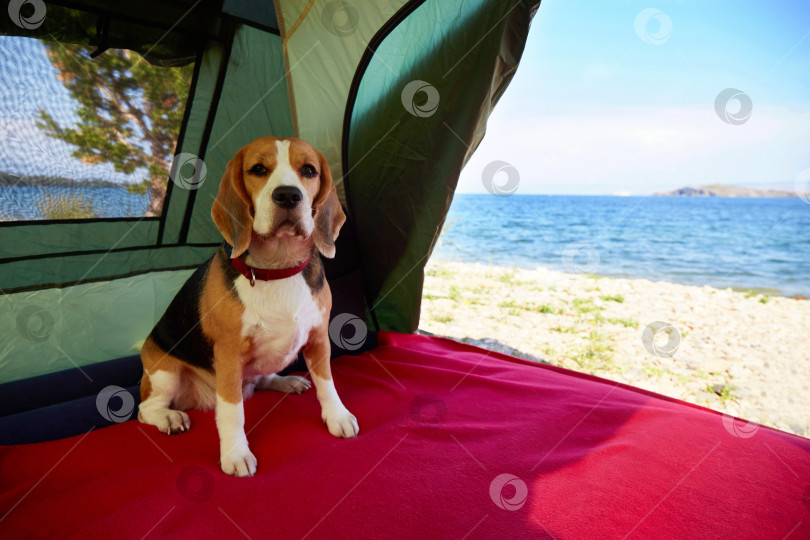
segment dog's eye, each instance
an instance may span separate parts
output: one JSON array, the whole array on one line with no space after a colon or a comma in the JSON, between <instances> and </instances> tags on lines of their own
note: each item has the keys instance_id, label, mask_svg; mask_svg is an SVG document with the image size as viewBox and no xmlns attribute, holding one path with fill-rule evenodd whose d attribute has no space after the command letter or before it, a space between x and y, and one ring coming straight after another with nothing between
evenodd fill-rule
<instances>
[{"instance_id":1,"label":"dog's eye","mask_svg":"<svg viewBox=\"0 0 810 540\"><path fill-rule=\"evenodd\" d=\"M317 171L316 170L312 165L306 164L301 169L301 173L304 177L309 178L311 178L317 175Z\"/></svg>"},{"instance_id":2,"label":"dog's eye","mask_svg":"<svg viewBox=\"0 0 810 540\"><path fill-rule=\"evenodd\" d=\"M249 171L250 174L259 176L263 176L267 174L268 173L268 169L262 165L260 164L255 164Z\"/></svg>"}]
</instances>

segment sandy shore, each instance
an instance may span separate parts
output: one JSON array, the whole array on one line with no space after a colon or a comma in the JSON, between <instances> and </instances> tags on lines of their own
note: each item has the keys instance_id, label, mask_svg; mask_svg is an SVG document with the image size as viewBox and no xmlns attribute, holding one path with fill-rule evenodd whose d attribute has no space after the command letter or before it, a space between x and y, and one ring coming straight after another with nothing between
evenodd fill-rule
<instances>
[{"instance_id":1,"label":"sandy shore","mask_svg":"<svg viewBox=\"0 0 810 540\"><path fill-rule=\"evenodd\" d=\"M540 268L531 270L460 263L429 263L426 273L420 330L519 356L619 381L810 438L810 301L759 294L636 279L618 279L580 274L569 274Z\"/></svg>"}]
</instances>

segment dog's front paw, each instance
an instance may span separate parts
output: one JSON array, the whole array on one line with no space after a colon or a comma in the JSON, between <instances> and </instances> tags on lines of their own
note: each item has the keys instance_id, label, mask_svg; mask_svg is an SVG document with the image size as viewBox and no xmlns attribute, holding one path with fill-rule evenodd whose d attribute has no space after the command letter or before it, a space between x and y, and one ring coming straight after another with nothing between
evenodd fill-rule
<instances>
[{"instance_id":1,"label":"dog's front paw","mask_svg":"<svg viewBox=\"0 0 810 540\"><path fill-rule=\"evenodd\" d=\"M343 405L323 409L322 417L330 433L334 436L344 438L352 438L357 436L359 432L359 427L356 417L347 410Z\"/></svg>"},{"instance_id":2,"label":"dog's front paw","mask_svg":"<svg viewBox=\"0 0 810 540\"><path fill-rule=\"evenodd\" d=\"M257 459L252 453L246 445L239 445L227 450L222 449L221 454L221 467L223 472L232 476L240 477L253 476L257 469Z\"/></svg>"}]
</instances>

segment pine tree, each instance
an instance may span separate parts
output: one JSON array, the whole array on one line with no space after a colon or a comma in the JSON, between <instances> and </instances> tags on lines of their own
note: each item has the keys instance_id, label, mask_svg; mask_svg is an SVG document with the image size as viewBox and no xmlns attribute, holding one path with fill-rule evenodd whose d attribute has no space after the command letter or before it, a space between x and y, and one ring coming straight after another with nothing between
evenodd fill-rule
<instances>
[{"instance_id":1,"label":"pine tree","mask_svg":"<svg viewBox=\"0 0 810 540\"><path fill-rule=\"evenodd\" d=\"M46 53L58 72L58 77L78 105L76 112L82 122L75 126L62 126L45 110L41 108L39 126L46 134L75 146L73 156L87 164L112 163L117 172L130 174L141 168L146 169L146 176L140 184L129 185L129 190L141 193L150 192L150 201L145 216L157 216L161 213L172 156L175 150L191 78L192 66L180 68L167 68L151 65L135 52L119 49L109 49L93 60L87 48L43 41Z\"/></svg>"}]
</instances>

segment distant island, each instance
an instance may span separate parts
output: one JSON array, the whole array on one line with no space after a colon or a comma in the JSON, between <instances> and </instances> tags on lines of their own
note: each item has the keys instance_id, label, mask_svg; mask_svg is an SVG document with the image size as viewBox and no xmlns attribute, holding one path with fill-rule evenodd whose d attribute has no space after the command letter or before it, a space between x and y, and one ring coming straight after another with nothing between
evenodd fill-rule
<instances>
[{"instance_id":1,"label":"distant island","mask_svg":"<svg viewBox=\"0 0 810 540\"><path fill-rule=\"evenodd\" d=\"M774 189L757 189L732 185L712 184L710 185L695 187L686 187L662 193L654 193L654 196L704 197L740 197L785 198L789 198L798 196L794 192Z\"/></svg>"},{"instance_id":2,"label":"distant island","mask_svg":"<svg viewBox=\"0 0 810 540\"><path fill-rule=\"evenodd\" d=\"M0 187L22 186L39 187L63 187L78 188L101 187L125 187L120 184L109 181L97 179L89 180L74 180L60 177L42 176L26 176L0 172Z\"/></svg>"}]
</instances>

